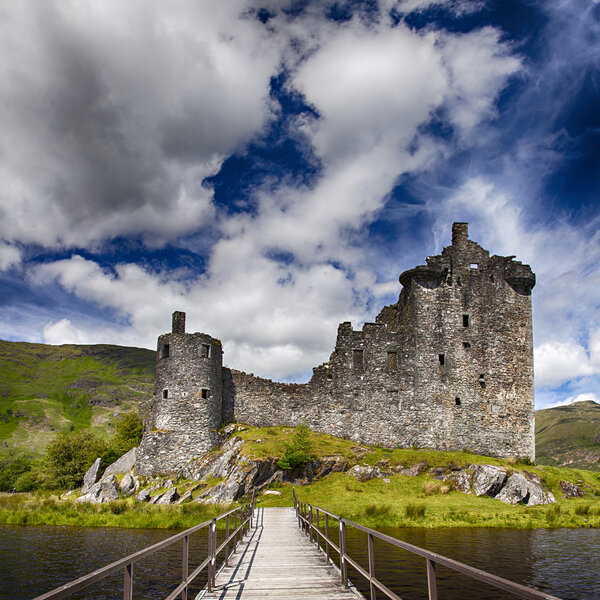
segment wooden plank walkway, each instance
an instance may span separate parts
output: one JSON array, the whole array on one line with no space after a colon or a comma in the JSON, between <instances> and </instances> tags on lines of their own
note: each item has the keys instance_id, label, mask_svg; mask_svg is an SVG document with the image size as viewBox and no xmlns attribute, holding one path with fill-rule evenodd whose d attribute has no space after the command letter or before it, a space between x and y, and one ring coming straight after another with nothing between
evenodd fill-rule
<instances>
[{"instance_id":1,"label":"wooden plank walkway","mask_svg":"<svg viewBox=\"0 0 600 600\"><path fill-rule=\"evenodd\" d=\"M216 578L216 586L212 592L199 595L203 600L213 600L268 598L296 599L309 598L323 600L352 599L363 598L358 593L342 587L339 574L331 564L326 565L324 556L299 528L294 508L257 508L253 527L238 547L238 552L230 558L228 567L223 568Z\"/></svg>"}]
</instances>

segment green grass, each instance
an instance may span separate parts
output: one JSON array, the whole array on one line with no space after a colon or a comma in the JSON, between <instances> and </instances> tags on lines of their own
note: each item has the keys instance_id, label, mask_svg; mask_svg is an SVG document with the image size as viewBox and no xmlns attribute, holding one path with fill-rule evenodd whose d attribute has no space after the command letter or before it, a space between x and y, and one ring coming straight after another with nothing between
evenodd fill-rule
<instances>
[{"instance_id":1,"label":"green grass","mask_svg":"<svg viewBox=\"0 0 600 600\"><path fill-rule=\"evenodd\" d=\"M50 438L59 430L91 428L98 435L110 435L115 415L137 406L152 395L155 366L155 353L149 350L106 345L88 346L65 345L61 346L0 341L0 439L4 442L0 447L0 456L18 456L24 453L39 455L43 453Z\"/></svg>"},{"instance_id":2,"label":"green grass","mask_svg":"<svg viewBox=\"0 0 600 600\"><path fill-rule=\"evenodd\" d=\"M151 528L184 529L194 526L229 509L231 505L208 505L193 503L178 505L155 506L136 502L131 498L102 504L76 503L71 499L61 500L54 494L38 492L26 494L0 494L0 524L30 525L49 524L55 525L100 527L104 526L133 528Z\"/></svg>"}]
</instances>

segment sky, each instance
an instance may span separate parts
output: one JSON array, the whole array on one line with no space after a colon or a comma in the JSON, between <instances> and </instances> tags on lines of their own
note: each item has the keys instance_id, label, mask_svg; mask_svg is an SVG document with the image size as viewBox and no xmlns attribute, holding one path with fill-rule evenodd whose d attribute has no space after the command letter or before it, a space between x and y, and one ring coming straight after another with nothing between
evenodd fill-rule
<instances>
[{"instance_id":1,"label":"sky","mask_svg":"<svg viewBox=\"0 0 600 600\"><path fill-rule=\"evenodd\" d=\"M187 312L187 331L201 331L223 340L226 365L281 381L307 381L313 367L329 359L339 322L351 321L355 330L399 297L398 275L449 245L452 221L468 221L470 236L493 254L512 255L531 266L538 279L533 292L536 408L600 398L600 4L598 0L391 0L352 1L248 0L155 0L0 0L0 339L49 343L104 343L155 348L157 335L169 331L174 309Z\"/></svg>"}]
</instances>

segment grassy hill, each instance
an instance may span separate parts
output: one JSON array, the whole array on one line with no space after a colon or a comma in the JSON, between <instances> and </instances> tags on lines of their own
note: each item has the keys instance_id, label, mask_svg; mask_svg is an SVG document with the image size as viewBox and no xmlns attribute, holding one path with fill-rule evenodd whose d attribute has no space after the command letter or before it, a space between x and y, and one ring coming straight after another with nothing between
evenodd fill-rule
<instances>
[{"instance_id":1,"label":"grassy hill","mask_svg":"<svg viewBox=\"0 0 600 600\"><path fill-rule=\"evenodd\" d=\"M144 349L105 345L70 345L54 346L0 340L0 457L13 456L25 453L36 455L43 452L50 438L59 430L89 428L102 435L111 432L111 422L115 415L138 406L152 395L155 375L155 352Z\"/></svg>"},{"instance_id":2,"label":"grassy hill","mask_svg":"<svg viewBox=\"0 0 600 600\"><path fill-rule=\"evenodd\" d=\"M600 404L590 401L585 401L566 406L547 409L536 411L536 459L539 464L562 466L600 471Z\"/></svg>"}]
</instances>

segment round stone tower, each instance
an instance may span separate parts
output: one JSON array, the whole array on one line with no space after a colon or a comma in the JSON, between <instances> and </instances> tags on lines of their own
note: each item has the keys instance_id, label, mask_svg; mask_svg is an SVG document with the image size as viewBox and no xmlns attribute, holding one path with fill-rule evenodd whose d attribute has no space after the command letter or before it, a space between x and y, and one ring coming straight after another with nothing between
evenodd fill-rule
<instances>
[{"instance_id":1,"label":"round stone tower","mask_svg":"<svg viewBox=\"0 0 600 600\"><path fill-rule=\"evenodd\" d=\"M136 468L140 474L172 473L192 458L211 450L218 442L217 429L221 426L222 410L222 350L220 341L202 333L185 334L185 312L174 312L172 332L158 337L155 390L152 415L140 447Z\"/></svg>"}]
</instances>

